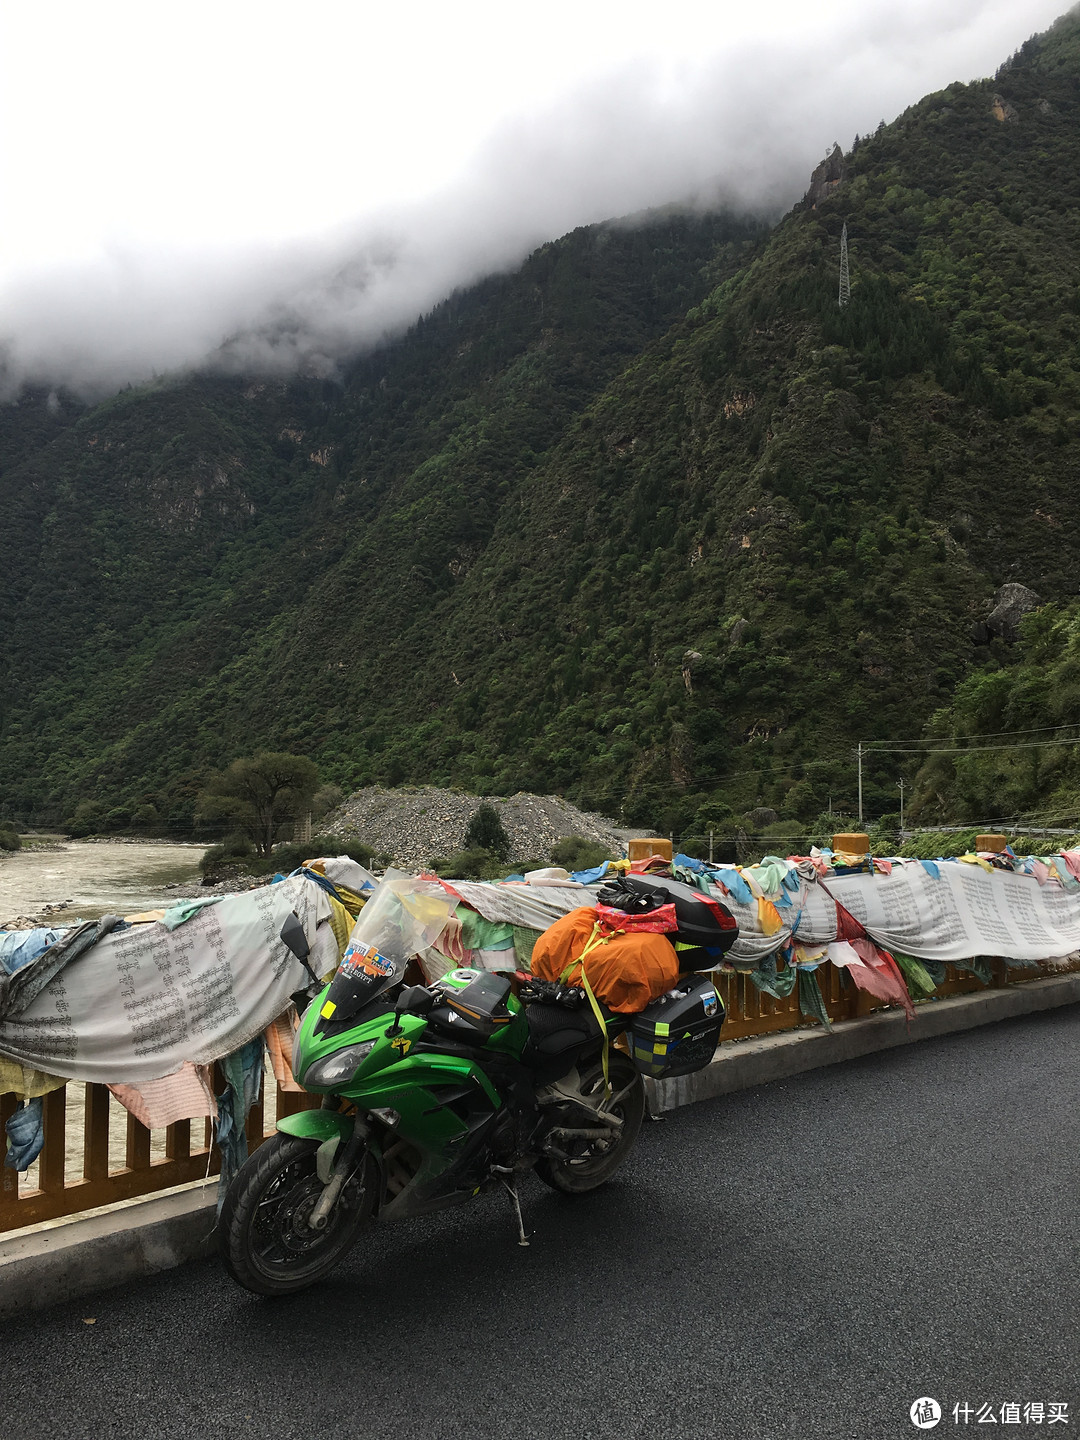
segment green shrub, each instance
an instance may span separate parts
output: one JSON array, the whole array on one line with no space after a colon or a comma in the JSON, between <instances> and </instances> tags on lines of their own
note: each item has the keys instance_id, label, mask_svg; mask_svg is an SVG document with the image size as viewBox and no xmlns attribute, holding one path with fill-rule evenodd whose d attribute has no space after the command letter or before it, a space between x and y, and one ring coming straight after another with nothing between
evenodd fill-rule
<instances>
[{"instance_id":1,"label":"green shrub","mask_svg":"<svg viewBox=\"0 0 1080 1440\"><path fill-rule=\"evenodd\" d=\"M358 840L344 841L335 837L317 836L306 842L289 842L276 845L268 858L257 862L257 868L253 868L254 874L273 873L288 873L302 865L305 860L333 856L346 855L367 868L375 853L371 847Z\"/></svg>"},{"instance_id":2,"label":"green shrub","mask_svg":"<svg viewBox=\"0 0 1080 1440\"><path fill-rule=\"evenodd\" d=\"M882 815L869 829L868 834L871 853L877 855L895 854L899 843L899 812Z\"/></svg>"},{"instance_id":3,"label":"green shrub","mask_svg":"<svg viewBox=\"0 0 1080 1440\"><path fill-rule=\"evenodd\" d=\"M71 817L67 820L65 828L73 839L85 838L97 833L104 828L106 817L105 807L97 801L84 800L79 803Z\"/></svg>"},{"instance_id":4,"label":"green shrub","mask_svg":"<svg viewBox=\"0 0 1080 1440\"><path fill-rule=\"evenodd\" d=\"M215 870L222 865L246 859L254 854L254 848L247 836L240 832L235 832L225 837L223 842L208 849L199 862L199 868L204 874L208 871Z\"/></svg>"},{"instance_id":5,"label":"green shrub","mask_svg":"<svg viewBox=\"0 0 1080 1440\"><path fill-rule=\"evenodd\" d=\"M344 841L335 837L317 836L306 842L290 842L277 845L268 858L258 855L247 836L240 832L235 832L222 843L207 850L200 862L200 869L205 873L225 865L233 866L242 861L245 872L256 876L271 875L277 873L288 874L302 865L305 860L329 856L347 855L366 867L375 856L371 847L359 841Z\"/></svg>"},{"instance_id":6,"label":"green shrub","mask_svg":"<svg viewBox=\"0 0 1080 1440\"><path fill-rule=\"evenodd\" d=\"M0 850L13 852L21 849L21 840L14 827L13 822L0 822Z\"/></svg>"},{"instance_id":7,"label":"green shrub","mask_svg":"<svg viewBox=\"0 0 1080 1440\"><path fill-rule=\"evenodd\" d=\"M224 864L231 864L236 858L227 854L224 845L216 845L208 848L201 857L199 863L199 868L204 876L216 871Z\"/></svg>"},{"instance_id":8,"label":"green shrub","mask_svg":"<svg viewBox=\"0 0 1080 1440\"><path fill-rule=\"evenodd\" d=\"M923 859L949 858L972 852L975 847L976 835L982 832L973 828L957 832L920 832L910 837L898 853L903 857ZM1078 842L1078 836L1029 836L1022 833L1008 835L1009 842L1016 855L1050 855L1075 846Z\"/></svg>"},{"instance_id":9,"label":"green shrub","mask_svg":"<svg viewBox=\"0 0 1080 1440\"><path fill-rule=\"evenodd\" d=\"M477 847L458 851L447 857L436 857L430 863L430 867L438 875L453 879L486 880L501 878L505 871L505 866L498 856L489 849Z\"/></svg>"},{"instance_id":10,"label":"green shrub","mask_svg":"<svg viewBox=\"0 0 1080 1440\"><path fill-rule=\"evenodd\" d=\"M968 853L973 850L977 831L972 829L958 832L922 832L910 837L899 851L900 855L907 858L926 859L946 858Z\"/></svg>"},{"instance_id":11,"label":"green shrub","mask_svg":"<svg viewBox=\"0 0 1080 1440\"><path fill-rule=\"evenodd\" d=\"M599 842L589 840L579 835L561 836L551 847L550 856L552 865L561 866L572 872L591 869L604 861L616 858L610 848Z\"/></svg>"},{"instance_id":12,"label":"green shrub","mask_svg":"<svg viewBox=\"0 0 1080 1440\"><path fill-rule=\"evenodd\" d=\"M161 830L161 822L159 812L152 803L144 803L135 810L131 818L131 827L142 832L155 832Z\"/></svg>"},{"instance_id":13,"label":"green shrub","mask_svg":"<svg viewBox=\"0 0 1080 1440\"><path fill-rule=\"evenodd\" d=\"M311 804L311 812L313 817L320 820L340 805L344 797L344 793L340 786L329 783L322 786L316 791Z\"/></svg>"}]
</instances>

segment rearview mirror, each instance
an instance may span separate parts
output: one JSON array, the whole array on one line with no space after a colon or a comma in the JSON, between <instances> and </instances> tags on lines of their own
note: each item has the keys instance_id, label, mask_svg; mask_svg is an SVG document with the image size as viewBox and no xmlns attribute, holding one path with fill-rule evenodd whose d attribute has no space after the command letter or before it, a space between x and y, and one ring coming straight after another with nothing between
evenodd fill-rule
<instances>
[{"instance_id":1,"label":"rearview mirror","mask_svg":"<svg viewBox=\"0 0 1080 1440\"><path fill-rule=\"evenodd\" d=\"M304 928L299 919L294 912L290 912L283 923L279 933L281 939L302 964L307 959L310 949Z\"/></svg>"},{"instance_id":2,"label":"rearview mirror","mask_svg":"<svg viewBox=\"0 0 1080 1440\"><path fill-rule=\"evenodd\" d=\"M435 1005L436 997L427 989L419 984L405 989L400 994L396 1008L401 1011L417 1015L427 1014Z\"/></svg>"}]
</instances>

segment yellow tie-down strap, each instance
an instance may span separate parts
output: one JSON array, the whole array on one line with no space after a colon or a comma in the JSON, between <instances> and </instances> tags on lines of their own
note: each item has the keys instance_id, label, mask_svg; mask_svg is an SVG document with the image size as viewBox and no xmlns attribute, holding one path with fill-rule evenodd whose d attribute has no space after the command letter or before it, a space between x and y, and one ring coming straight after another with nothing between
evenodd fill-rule
<instances>
[{"instance_id":1,"label":"yellow tie-down strap","mask_svg":"<svg viewBox=\"0 0 1080 1440\"><path fill-rule=\"evenodd\" d=\"M560 983L568 983L571 973L575 967L580 967L580 980L600 1029L603 1038L602 1057L602 1067L605 1089L605 1099L609 1099L612 1093L609 1071L609 1061L610 1041L605 1018L586 974L584 963L586 957L617 934L625 933L619 929L602 935L600 921L594 923L593 930L579 957L568 964L560 976Z\"/></svg>"}]
</instances>

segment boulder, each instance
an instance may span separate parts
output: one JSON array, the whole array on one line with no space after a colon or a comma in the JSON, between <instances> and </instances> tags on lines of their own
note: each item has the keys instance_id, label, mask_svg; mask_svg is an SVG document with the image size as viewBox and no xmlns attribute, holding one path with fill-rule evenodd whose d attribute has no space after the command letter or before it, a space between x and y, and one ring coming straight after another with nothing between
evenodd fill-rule
<instances>
[{"instance_id":1,"label":"boulder","mask_svg":"<svg viewBox=\"0 0 1080 1440\"><path fill-rule=\"evenodd\" d=\"M995 606L985 621L988 632L1009 641L1014 640L1018 634L1020 622L1025 615L1041 607L1044 602L1037 593L1020 583L1010 582L1001 587L995 596Z\"/></svg>"},{"instance_id":2,"label":"boulder","mask_svg":"<svg viewBox=\"0 0 1080 1440\"><path fill-rule=\"evenodd\" d=\"M745 817L746 823L755 831L776 823L779 817L776 811L769 807L762 806L750 810Z\"/></svg>"}]
</instances>

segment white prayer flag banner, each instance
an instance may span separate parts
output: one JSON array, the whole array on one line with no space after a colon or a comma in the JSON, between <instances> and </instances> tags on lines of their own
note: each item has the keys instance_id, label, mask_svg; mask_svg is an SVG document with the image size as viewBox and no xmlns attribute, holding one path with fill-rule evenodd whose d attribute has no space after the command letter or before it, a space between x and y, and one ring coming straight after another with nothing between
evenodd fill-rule
<instances>
[{"instance_id":1,"label":"white prayer flag banner","mask_svg":"<svg viewBox=\"0 0 1080 1440\"><path fill-rule=\"evenodd\" d=\"M158 921L110 933L68 964L21 1015L0 1020L0 1053L23 1064L65 1077L108 1083L139 1083L172 1074L188 1061L203 1065L230 1053L256 1036L287 1007L291 994L307 984L308 974L280 938L281 925L291 911L299 917L312 949L311 965L317 975L334 963L337 948L327 923L331 908L325 892L314 881L292 876L282 882L230 897L207 907L171 931Z\"/></svg>"}]
</instances>

